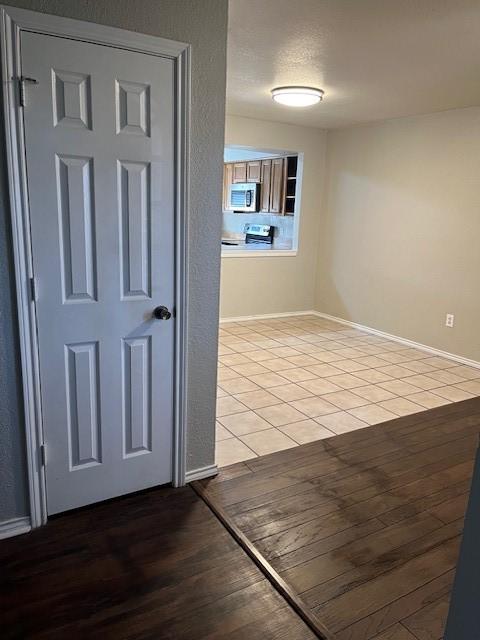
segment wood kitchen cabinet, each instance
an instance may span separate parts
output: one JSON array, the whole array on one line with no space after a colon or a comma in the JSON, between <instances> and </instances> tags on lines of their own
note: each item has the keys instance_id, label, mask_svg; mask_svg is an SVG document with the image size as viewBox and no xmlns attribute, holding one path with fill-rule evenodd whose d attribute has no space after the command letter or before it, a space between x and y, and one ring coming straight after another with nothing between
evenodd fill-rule
<instances>
[{"instance_id":1,"label":"wood kitchen cabinet","mask_svg":"<svg viewBox=\"0 0 480 640\"><path fill-rule=\"evenodd\" d=\"M242 162L240 163L233 163L232 167L233 169L232 183L243 183L247 182L247 162Z\"/></svg>"},{"instance_id":2,"label":"wood kitchen cabinet","mask_svg":"<svg viewBox=\"0 0 480 640\"><path fill-rule=\"evenodd\" d=\"M260 180L261 184L260 207L260 211L266 213L270 213L271 177L271 170L272 162L269 158L268 160L261 160L261 171Z\"/></svg>"},{"instance_id":3,"label":"wood kitchen cabinet","mask_svg":"<svg viewBox=\"0 0 480 640\"><path fill-rule=\"evenodd\" d=\"M229 196L230 186L233 182L233 164L224 164L223 189L223 210L226 211L230 209L229 200Z\"/></svg>"},{"instance_id":4,"label":"wood kitchen cabinet","mask_svg":"<svg viewBox=\"0 0 480 640\"><path fill-rule=\"evenodd\" d=\"M294 215L297 184L297 171L298 159L296 155L286 157L276 157L250 161L225 163L224 168L224 180L223 207L224 211L231 210L229 206L229 189L231 184L250 182L255 183L260 183L260 202L259 211L263 213L270 213L282 215Z\"/></svg>"},{"instance_id":5,"label":"wood kitchen cabinet","mask_svg":"<svg viewBox=\"0 0 480 640\"><path fill-rule=\"evenodd\" d=\"M284 184L285 180L284 175L284 158L272 158L270 189L270 213L283 213L284 209Z\"/></svg>"},{"instance_id":6,"label":"wood kitchen cabinet","mask_svg":"<svg viewBox=\"0 0 480 640\"><path fill-rule=\"evenodd\" d=\"M261 180L261 161L251 161L247 163L247 182L259 183Z\"/></svg>"}]
</instances>

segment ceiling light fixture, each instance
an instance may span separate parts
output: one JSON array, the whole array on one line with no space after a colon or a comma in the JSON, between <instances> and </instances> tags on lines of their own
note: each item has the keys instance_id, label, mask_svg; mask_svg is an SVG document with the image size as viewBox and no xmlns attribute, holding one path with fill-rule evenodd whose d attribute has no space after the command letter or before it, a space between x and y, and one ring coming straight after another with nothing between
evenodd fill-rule
<instances>
[{"instance_id":1,"label":"ceiling light fixture","mask_svg":"<svg viewBox=\"0 0 480 640\"><path fill-rule=\"evenodd\" d=\"M318 88L299 86L284 86L272 89L271 92L273 100L281 104L293 107L307 107L318 103L323 99L324 91Z\"/></svg>"}]
</instances>

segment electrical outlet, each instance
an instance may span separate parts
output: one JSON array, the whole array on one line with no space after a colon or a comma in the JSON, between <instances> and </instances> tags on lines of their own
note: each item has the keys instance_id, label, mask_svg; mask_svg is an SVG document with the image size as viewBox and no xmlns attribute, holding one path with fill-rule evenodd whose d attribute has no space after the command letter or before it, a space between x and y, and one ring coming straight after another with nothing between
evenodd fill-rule
<instances>
[{"instance_id":1,"label":"electrical outlet","mask_svg":"<svg viewBox=\"0 0 480 640\"><path fill-rule=\"evenodd\" d=\"M446 318L445 325L446 327L453 328L454 326L454 318L455 320L454 314L446 314Z\"/></svg>"}]
</instances>

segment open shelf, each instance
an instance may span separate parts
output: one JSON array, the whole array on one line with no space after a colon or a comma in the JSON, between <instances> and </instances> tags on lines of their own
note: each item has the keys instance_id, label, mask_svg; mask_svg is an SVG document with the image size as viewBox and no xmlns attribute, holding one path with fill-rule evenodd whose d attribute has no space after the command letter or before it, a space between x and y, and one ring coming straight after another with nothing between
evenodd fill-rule
<instances>
[{"instance_id":1,"label":"open shelf","mask_svg":"<svg viewBox=\"0 0 480 640\"><path fill-rule=\"evenodd\" d=\"M297 180L298 156L287 156L285 164L285 186L284 209L285 215L293 215L295 212L295 204Z\"/></svg>"}]
</instances>

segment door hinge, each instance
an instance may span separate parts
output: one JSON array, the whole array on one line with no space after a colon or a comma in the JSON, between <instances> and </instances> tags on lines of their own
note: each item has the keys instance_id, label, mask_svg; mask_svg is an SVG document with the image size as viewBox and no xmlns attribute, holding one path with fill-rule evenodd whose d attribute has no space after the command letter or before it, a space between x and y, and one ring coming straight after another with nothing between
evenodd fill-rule
<instances>
[{"instance_id":1,"label":"door hinge","mask_svg":"<svg viewBox=\"0 0 480 640\"><path fill-rule=\"evenodd\" d=\"M36 278L31 276L30 281L30 290L31 300L34 302L38 301L37 300L37 287Z\"/></svg>"},{"instance_id":2,"label":"door hinge","mask_svg":"<svg viewBox=\"0 0 480 640\"><path fill-rule=\"evenodd\" d=\"M18 79L19 87L19 102L21 107L25 107L26 103L25 84L38 84L38 80L28 77L22 76Z\"/></svg>"},{"instance_id":3,"label":"door hinge","mask_svg":"<svg viewBox=\"0 0 480 640\"><path fill-rule=\"evenodd\" d=\"M46 445L44 444L43 443L40 447L40 456L41 466L45 467L46 465Z\"/></svg>"}]
</instances>

